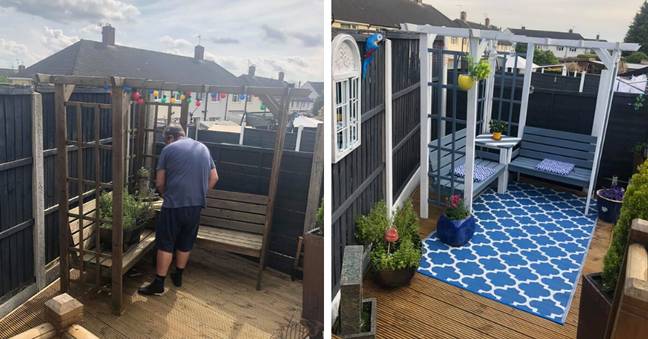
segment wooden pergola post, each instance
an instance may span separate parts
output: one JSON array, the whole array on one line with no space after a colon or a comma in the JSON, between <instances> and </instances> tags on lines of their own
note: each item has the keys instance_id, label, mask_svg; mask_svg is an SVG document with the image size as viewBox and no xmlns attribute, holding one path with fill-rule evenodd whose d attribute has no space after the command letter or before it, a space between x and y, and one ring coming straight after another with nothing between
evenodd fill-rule
<instances>
[{"instance_id":1,"label":"wooden pergola post","mask_svg":"<svg viewBox=\"0 0 648 339\"><path fill-rule=\"evenodd\" d=\"M123 248L123 202L125 181L125 166L126 132L125 130L129 101L123 90L123 78L112 77L112 100L111 104L112 116L112 182L113 186L112 197L112 263L111 267L112 279L112 312L116 315L121 315L123 310L123 274L122 270Z\"/></svg>"},{"instance_id":2,"label":"wooden pergola post","mask_svg":"<svg viewBox=\"0 0 648 339\"><path fill-rule=\"evenodd\" d=\"M60 259L59 263L60 273L60 292L67 292L69 289L69 265L68 248L69 244L68 237L69 233L68 216L69 205L68 200L68 182L67 184L68 170L67 135L67 117L65 103L65 85L61 84L55 84L55 91L56 136L57 150L56 164L57 168L56 174L58 186L58 209L59 243L59 251Z\"/></svg>"},{"instance_id":3,"label":"wooden pergola post","mask_svg":"<svg viewBox=\"0 0 648 339\"><path fill-rule=\"evenodd\" d=\"M268 197L268 202L266 208L265 231L259 264L260 268L258 273L256 290L261 290L261 282L262 274L265 264L269 243L269 239L271 231L274 207L278 185L285 138L286 127L287 123L288 113L291 97L292 87L286 87L282 96L279 113L279 124L277 128L274 148L272 166L269 184Z\"/></svg>"}]
</instances>

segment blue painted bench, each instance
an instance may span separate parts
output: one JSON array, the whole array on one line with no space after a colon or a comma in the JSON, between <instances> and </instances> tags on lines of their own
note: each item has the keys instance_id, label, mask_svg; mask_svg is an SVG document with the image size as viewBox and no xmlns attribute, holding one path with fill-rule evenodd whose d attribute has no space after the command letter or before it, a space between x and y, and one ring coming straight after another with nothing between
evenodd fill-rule
<instances>
[{"instance_id":1,"label":"blue painted bench","mask_svg":"<svg viewBox=\"0 0 648 339\"><path fill-rule=\"evenodd\" d=\"M514 152L514 158L509 165L509 171L519 173L567 184L588 188L594 159L597 139L595 136L574 133L526 126L519 149ZM537 170L536 165L546 158L575 164L575 169L567 177Z\"/></svg>"},{"instance_id":2,"label":"blue painted bench","mask_svg":"<svg viewBox=\"0 0 648 339\"><path fill-rule=\"evenodd\" d=\"M452 180L454 183L454 192L464 192L464 178L454 175L454 168L461 165L465 162L466 134L466 130L464 129L455 132L455 139L454 166L452 163L452 133L440 138L440 149L439 146L439 139L433 140L428 144L429 156L429 166L428 175L430 179L430 190L431 196L440 194L443 196L452 194ZM505 165L499 163L499 157L498 153L492 153L475 149L475 166L479 165L493 169L493 174L484 181L473 183L473 196L477 196L498 178L506 169Z\"/></svg>"}]
</instances>

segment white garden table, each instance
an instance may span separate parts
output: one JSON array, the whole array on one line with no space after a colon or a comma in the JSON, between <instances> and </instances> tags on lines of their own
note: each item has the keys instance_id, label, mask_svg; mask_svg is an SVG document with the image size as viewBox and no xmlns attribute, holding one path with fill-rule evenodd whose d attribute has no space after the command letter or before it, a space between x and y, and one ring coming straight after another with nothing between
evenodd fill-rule
<instances>
[{"instance_id":1,"label":"white garden table","mask_svg":"<svg viewBox=\"0 0 648 339\"><path fill-rule=\"evenodd\" d=\"M499 162L507 167L498 178L498 187L497 192L502 193L506 192L508 184L508 176L509 178L508 166L512 159L513 148L521 142L521 138L503 135L500 140L496 140L492 139L492 134L480 134L475 139L475 145L487 148L496 149L500 151Z\"/></svg>"}]
</instances>

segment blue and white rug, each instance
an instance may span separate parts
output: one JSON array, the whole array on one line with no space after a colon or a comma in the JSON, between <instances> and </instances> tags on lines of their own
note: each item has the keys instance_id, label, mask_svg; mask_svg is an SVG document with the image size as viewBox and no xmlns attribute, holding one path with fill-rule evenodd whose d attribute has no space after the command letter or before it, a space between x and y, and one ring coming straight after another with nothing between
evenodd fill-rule
<instances>
[{"instance_id":1,"label":"blue and white rug","mask_svg":"<svg viewBox=\"0 0 648 339\"><path fill-rule=\"evenodd\" d=\"M590 216L584 216L585 197L522 183L511 183L506 193L498 194L490 188L474 200L473 206L474 214L477 220L477 228L471 241L463 247L450 247L440 242L434 232L423 242L423 255L418 272L513 307L562 324L567 316L596 223L596 206L590 207Z\"/></svg>"}]
</instances>

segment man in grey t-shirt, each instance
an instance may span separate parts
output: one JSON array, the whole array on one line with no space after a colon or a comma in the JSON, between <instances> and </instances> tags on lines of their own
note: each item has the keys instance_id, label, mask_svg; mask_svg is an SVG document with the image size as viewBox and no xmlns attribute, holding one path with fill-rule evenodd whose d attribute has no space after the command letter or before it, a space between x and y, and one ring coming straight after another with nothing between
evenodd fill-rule
<instances>
[{"instance_id":1,"label":"man in grey t-shirt","mask_svg":"<svg viewBox=\"0 0 648 339\"><path fill-rule=\"evenodd\" d=\"M207 190L213 188L218 180L218 175L211 155L207 147L201 143L185 136L183 129L177 126L169 126L164 133L166 145L163 149L158 160L156 175L156 187L163 196L164 201L156 225L157 267L157 275L154 281L138 290L139 294L152 295L161 295L164 291L164 282L175 251L176 261L176 271L170 274L174 285L178 287L182 286L182 273L187 264L189 256L197 235L201 209L205 207Z\"/></svg>"}]
</instances>

